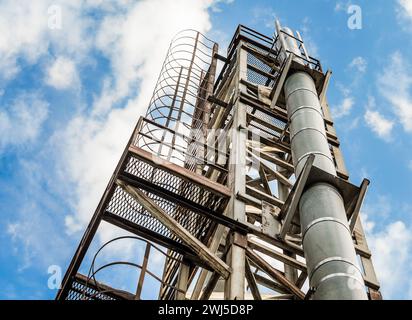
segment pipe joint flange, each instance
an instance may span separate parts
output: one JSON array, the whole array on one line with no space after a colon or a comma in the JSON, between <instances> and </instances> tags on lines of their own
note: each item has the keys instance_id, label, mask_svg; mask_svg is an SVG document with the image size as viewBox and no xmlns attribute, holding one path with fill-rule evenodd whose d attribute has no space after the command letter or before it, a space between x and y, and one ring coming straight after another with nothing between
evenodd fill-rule
<instances>
[{"instance_id":1,"label":"pipe joint flange","mask_svg":"<svg viewBox=\"0 0 412 320\"><path fill-rule=\"evenodd\" d=\"M299 91L307 91L315 95L318 100L319 98L317 92L311 90L305 87L299 87L297 88L296 88L289 93L286 97L286 101L288 100L291 95Z\"/></svg>"},{"instance_id":2,"label":"pipe joint flange","mask_svg":"<svg viewBox=\"0 0 412 320\"><path fill-rule=\"evenodd\" d=\"M307 233L314 225L324 222L334 222L339 224L343 226L349 233L351 236L351 232L349 227L346 221L341 220L334 217L322 217L324 218L319 218L312 221L307 225L302 234L302 244L304 241L304 239Z\"/></svg>"},{"instance_id":3,"label":"pipe joint flange","mask_svg":"<svg viewBox=\"0 0 412 320\"><path fill-rule=\"evenodd\" d=\"M319 128L311 127L304 127L300 129L292 135L291 136L291 141L293 141L293 138L301 132L307 130L317 131L319 133L326 139L327 142L327 137L323 131L318 129Z\"/></svg>"},{"instance_id":4,"label":"pipe joint flange","mask_svg":"<svg viewBox=\"0 0 412 320\"><path fill-rule=\"evenodd\" d=\"M320 279L318 283L313 289L316 292L323 283L331 279L339 277L342 277L354 280L360 284L362 288L363 286L364 288L365 284L363 278L361 279L353 274L347 273L341 272L343 273L334 273L327 275Z\"/></svg>"},{"instance_id":5,"label":"pipe joint flange","mask_svg":"<svg viewBox=\"0 0 412 320\"><path fill-rule=\"evenodd\" d=\"M321 111L320 107L318 108L314 106L304 105L295 109L290 116L290 121L292 121L296 115L297 112L306 109L312 110L321 116L322 120L324 119L324 116Z\"/></svg>"},{"instance_id":6,"label":"pipe joint flange","mask_svg":"<svg viewBox=\"0 0 412 320\"><path fill-rule=\"evenodd\" d=\"M336 256L334 257L332 257L326 258L322 260L317 264L315 266L311 271L309 274L309 279L311 279L316 271L326 264L332 262L344 262L352 266L361 274L362 274L362 272L360 268L358 266L348 259L342 257Z\"/></svg>"},{"instance_id":7,"label":"pipe joint flange","mask_svg":"<svg viewBox=\"0 0 412 320\"><path fill-rule=\"evenodd\" d=\"M312 154L317 155L323 156L330 160L333 164L333 158L327 154L324 153L320 151L311 151L313 152L308 152L299 157L297 161L296 166L299 165L300 161L301 161L306 157L307 157Z\"/></svg>"}]
</instances>

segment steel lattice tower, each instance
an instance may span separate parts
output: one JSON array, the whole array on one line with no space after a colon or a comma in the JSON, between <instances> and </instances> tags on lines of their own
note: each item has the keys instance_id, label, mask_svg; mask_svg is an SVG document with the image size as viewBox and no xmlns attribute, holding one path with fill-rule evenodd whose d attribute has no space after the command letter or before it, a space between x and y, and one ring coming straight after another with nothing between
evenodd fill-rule
<instances>
[{"instance_id":1,"label":"steel lattice tower","mask_svg":"<svg viewBox=\"0 0 412 320\"><path fill-rule=\"evenodd\" d=\"M350 183L327 103L326 94L331 72L324 72L319 60L309 56L299 33L281 27L277 21L273 39L240 24L224 57L218 53L218 44L192 29L181 32L172 41L146 115L139 120L64 277L57 299L140 299L147 276L159 281L159 299L205 299L214 298L237 299L382 299L359 215L369 181L365 179L359 188ZM135 291L131 293L111 287L96 280L97 269L87 275L80 274L79 269L102 220L135 235L128 237L145 245L145 253L139 264L129 263L140 271ZM154 251L164 256L163 276L158 277L150 269L148 261ZM217 75L217 67L219 60L223 66Z\"/></svg>"}]
</instances>

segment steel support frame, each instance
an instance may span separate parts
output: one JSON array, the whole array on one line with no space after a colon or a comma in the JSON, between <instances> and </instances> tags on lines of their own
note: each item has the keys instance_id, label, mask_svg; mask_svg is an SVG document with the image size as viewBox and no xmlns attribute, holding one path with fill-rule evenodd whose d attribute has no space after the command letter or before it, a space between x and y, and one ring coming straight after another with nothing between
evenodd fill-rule
<instances>
[{"instance_id":1,"label":"steel support frame","mask_svg":"<svg viewBox=\"0 0 412 320\"><path fill-rule=\"evenodd\" d=\"M57 297L61 299L67 292L101 220L105 220L126 230L163 243L165 247L184 257L177 267L177 277L173 278L175 287L179 289L170 294L166 292L162 297L172 299L187 299L186 292L198 269L199 275L190 299L209 299L219 280L226 277L224 299L245 299L246 279L253 298L258 299L264 298L257 285L263 285L280 294L279 299L303 299L308 297L301 289L308 276L307 264L302 260L303 250L295 215L296 207L302 195L308 173L312 164L309 160L293 187L289 179L295 171L291 157L289 123L282 129L256 115L256 110L285 123L288 119L283 92L285 82L296 64L291 54L283 66L273 64L273 73L262 70L247 62L247 55L252 54L264 63L270 63L270 59L255 48L264 49L266 45L240 34L244 29L251 35L253 30L240 26L231 44L232 49L224 60L226 68L235 68L235 72L220 74L214 88L208 83L205 110L209 112L216 108L220 109L209 119L204 112L201 116L209 129L231 128L230 135L223 137L231 147L228 169L226 165L227 150L211 150L217 155L218 163L206 162L210 168L206 174L199 169L196 175L187 175L183 178L194 181L208 190L221 191L231 197L223 215L217 215L183 198L176 198L162 189L124 173L123 167L128 156L136 156L140 151L129 143L77 251L63 282L63 287ZM219 226L206 243L200 243L179 227L177 222L169 219L166 214L159 216L160 209L151 205L150 211L162 219L163 223L178 231L179 236L185 239L183 243L160 237L150 231L119 219L114 215L103 211L113 192L117 177L120 185L128 188L128 192L132 194L140 189L158 193L163 197L190 208L213 220ZM369 289L369 298L380 299L379 284L376 278L360 220L358 216L367 185L364 180L358 198L354 200L350 228L356 241L355 248L365 271L365 282ZM326 130L327 141L331 144L339 176L344 179L348 177L327 105L326 92L331 72L327 72L320 95ZM251 91L260 92L259 86L248 81L248 69L276 82L270 93L272 104L258 95L254 96ZM252 162L258 166L259 177L252 182L246 179L247 154L251 155ZM251 145L249 140L255 135L251 120L265 128L265 134L260 135L261 145ZM143 268L134 299L139 299L144 279ZM267 262L266 256L275 259L283 264L283 271ZM227 187L222 186L222 174L226 169L228 174ZM272 192L269 185L273 180L277 181L278 194ZM267 132L280 132L280 138L267 138ZM185 171L171 165L173 172L185 175ZM207 136L205 146L214 146L214 140L209 141ZM177 131L163 126L164 130L176 135ZM131 141L140 133L136 127ZM214 47L213 58L219 59L217 51ZM252 212L253 220L248 220L247 212ZM137 197L140 203L146 203L147 199ZM225 123L225 118L231 116L230 122ZM162 129L160 124L148 122ZM146 160L154 159L150 153ZM254 149L261 149L256 156ZM258 34L266 42L270 40ZM263 227L263 221L271 220ZM262 276L261 271L272 279ZM254 225L256 220L261 226ZM271 163L270 168L264 163ZM257 268L253 273L251 267Z\"/></svg>"},{"instance_id":2,"label":"steel support frame","mask_svg":"<svg viewBox=\"0 0 412 320\"><path fill-rule=\"evenodd\" d=\"M235 195L239 193L244 193L246 189L246 182L245 178L246 174L246 143L247 139L246 124L246 106L237 99L234 107L233 122L231 133L231 151L229 159L229 185L232 190L232 197L229 204L228 214L234 221L246 222L245 203L239 200ZM239 238L245 238L245 235L235 232L232 237L228 238L230 242L226 260L232 271L229 277L225 282L224 298L228 300L243 300L245 288L245 274L246 260L245 249L235 240ZM240 48L243 43L239 43L237 56L238 62L238 80L235 89L239 93L241 89L239 80L247 78L247 59L246 52Z\"/></svg>"}]
</instances>

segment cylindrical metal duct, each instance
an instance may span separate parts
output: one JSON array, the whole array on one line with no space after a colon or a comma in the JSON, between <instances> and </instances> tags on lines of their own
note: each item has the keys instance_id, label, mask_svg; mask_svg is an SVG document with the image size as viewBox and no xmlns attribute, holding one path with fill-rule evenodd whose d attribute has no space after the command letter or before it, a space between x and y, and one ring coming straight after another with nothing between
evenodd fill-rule
<instances>
[{"instance_id":1,"label":"cylindrical metal duct","mask_svg":"<svg viewBox=\"0 0 412 320\"><path fill-rule=\"evenodd\" d=\"M313 299L367 299L362 273L359 269L353 242L347 219L342 196L335 187L327 183L316 183L304 192L300 200L299 207L303 244L308 271L310 286L315 290ZM310 154L315 154L314 165L332 175L336 175L336 170L327 139L321 107L313 79L305 72L296 72L287 79L284 87L287 106L288 117L290 121L290 134L292 153L296 177L300 174L307 159Z\"/></svg>"},{"instance_id":2,"label":"cylindrical metal duct","mask_svg":"<svg viewBox=\"0 0 412 320\"><path fill-rule=\"evenodd\" d=\"M294 54L294 60L304 65L304 60L300 58L302 54L297 41L293 32L290 28L286 27L281 27L279 21L276 21L275 25L278 33L279 39L276 43L276 47L279 51L278 59L281 61L285 61L289 54L292 53Z\"/></svg>"},{"instance_id":3,"label":"cylindrical metal duct","mask_svg":"<svg viewBox=\"0 0 412 320\"><path fill-rule=\"evenodd\" d=\"M297 42L294 38L295 36L293 32L290 28L286 27L283 27L282 29L285 34L283 36L285 40L286 48L297 56L301 56L301 52L298 46Z\"/></svg>"}]
</instances>

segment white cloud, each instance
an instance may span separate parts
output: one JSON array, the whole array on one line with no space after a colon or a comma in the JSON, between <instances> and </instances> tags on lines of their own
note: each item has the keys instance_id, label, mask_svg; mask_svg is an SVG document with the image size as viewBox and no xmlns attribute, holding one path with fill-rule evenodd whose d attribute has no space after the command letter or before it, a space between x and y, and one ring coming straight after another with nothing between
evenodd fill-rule
<instances>
[{"instance_id":1,"label":"white cloud","mask_svg":"<svg viewBox=\"0 0 412 320\"><path fill-rule=\"evenodd\" d=\"M355 99L352 92L353 88L355 88L360 79L362 72L353 75L351 84L346 86L341 83L337 83L337 88L341 93L343 97L339 104L335 105L331 107L332 116L336 119L344 117L350 115L352 110L355 103ZM363 69L365 61L361 57L357 57L347 66L350 68L358 68Z\"/></svg>"},{"instance_id":2,"label":"white cloud","mask_svg":"<svg viewBox=\"0 0 412 320\"><path fill-rule=\"evenodd\" d=\"M311 26L312 22L310 18L309 17L305 17L302 22L302 26L300 27L302 39L303 39L305 46L309 56L316 58L319 58L319 48L315 41L314 41L312 37Z\"/></svg>"},{"instance_id":3,"label":"white cloud","mask_svg":"<svg viewBox=\"0 0 412 320\"><path fill-rule=\"evenodd\" d=\"M32 62L36 60L39 56L47 51L47 44L45 45L44 31L47 26L47 19L45 16L46 11L45 3L40 1L38 5L33 5L29 6L25 3L12 1L2 1L0 5L0 30L8 30L8 32L3 32L0 41L0 69L4 78L9 78L15 75L18 71L17 58L22 57L27 60Z\"/></svg>"},{"instance_id":4,"label":"white cloud","mask_svg":"<svg viewBox=\"0 0 412 320\"><path fill-rule=\"evenodd\" d=\"M34 64L51 50L55 53L70 55L78 59L85 56L93 41L90 30L95 26L90 18L87 17L87 9L94 4L89 1L82 0L66 1L59 1L58 6L62 12L62 27L59 29L52 29L48 27L49 17L48 8L52 5L56 5L55 1L51 0L37 0L35 5L29 5L25 2L9 0L0 1L0 29L8 31L2 33L0 40L0 65L1 77L5 79L10 79L16 76L20 70L19 60L29 64Z\"/></svg>"},{"instance_id":5,"label":"white cloud","mask_svg":"<svg viewBox=\"0 0 412 320\"><path fill-rule=\"evenodd\" d=\"M387 141L391 140L391 135L394 124L394 122L390 120L387 119L377 111L367 110L365 113L364 117L365 121L369 128L381 138Z\"/></svg>"},{"instance_id":6,"label":"white cloud","mask_svg":"<svg viewBox=\"0 0 412 320\"><path fill-rule=\"evenodd\" d=\"M382 95L389 102L392 109L391 111L395 114L406 132L412 133L412 98L411 94L412 86L412 77L410 72L412 69L411 65L409 64L399 52L396 52L390 57L388 66L385 68L379 76L377 83L379 91Z\"/></svg>"},{"instance_id":7,"label":"white cloud","mask_svg":"<svg viewBox=\"0 0 412 320\"><path fill-rule=\"evenodd\" d=\"M367 219L372 215L365 215L364 213L363 218L368 244L373 255L372 257L377 276L381 284L381 290L385 299L411 299L412 287L412 282L404 279L409 279L412 263L412 231L403 221L396 221L389 224L382 230L376 232L376 224Z\"/></svg>"},{"instance_id":8,"label":"white cloud","mask_svg":"<svg viewBox=\"0 0 412 320\"><path fill-rule=\"evenodd\" d=\"M332 113L334 118L340 118L350 114L354 104L354 100L353 97L345 97L341 102L341 103L332 109Z\"/></svg>"},{"instance_id":9,"label":"white cloud","mask_svg":"<svg viewBox=\"0 0 412 320\"><path fill-rule=\"evenodd\" d=\"M214 12L221 12L223 11L219 4L231 4L235 1L233 0L216 0L212 3L211 8L211 10Z\"/></svg>"},{"instance_id":10,"label":"white cloud","mask_svg":"<svg viewBox=\"0 0 412 320\"><path fill-rule=\"evenodd\" d=\"M348 69L357 71L356 73L352 73L352 81L350 85L346 86L340 83L337 84L337 88L342 92L343 98L339 104L332 106L331 110L333 118L338 119L350 115L352 110L355 103L355 98L353 97L352 90L357 87L359 82L366 71L367 65L367 61L363 57L359 56L352 59L348 66ZM352 126L356 126L353 123Z\"/></svg>"},{"instance_id":11,"label":"white cloud","mask_svg":"<svg viewBox=\"0 0 412 320\"><path fill-rule=\"evenodd\" d=\"M349 65L349 67L355 69L359 72L362 73L366 72L367 66L367 62L363 57L359 56L353 59Z\"/></svg>"},{"instance_id":12,"label":"white cloud","mask_svg":"<svg viewBox=\"0 0 412 320\"><path fill-rule=\"evenodd\" d=\"M60 151L60 162L62 174L75 185L75 198L73 204L75 213L66 217L67 232L75 232L83 228L89 220L104 190L140 114L144 113L149 101L171 39L179 30L192 28L204 33L211 28L208 10L213 2L209 1L197 1L181 0L177 1L151 0L138 2L125 11L120 11L115 14L105 16L97 33L97 46L110 60L114 74L105 78L101 95L95 99L91 114L79 114L68 124L66 129L54 135L55 141L65 141L65 145ZM124 108L114 109L112 104L127 99ZM135 90L139 83L139 91Z\"/></svg>"},{"instance_id":13,"label":"white cloud","mask_svg":"<svg viewBox=\"0 0 412 320\"><path fill-rule=\"evenodd\" d=\"M334 9L335 12L345 11L346 12L351 4L353 3L351 2L353 1L349 0L344 1L340 0L336 2Z\"/></svg>"},{"instance_id":14,"label":"white cloud","mask_svg":"<svg viewBox=\"0 0 412 320\"><path fill-rule=\"evenodd\" d=\"M43 179L51 173L45 169L43 165L32 159L28 160L19 160L21 171L24 180L17 183L14 187L18 192L18 201L13 206L13 211L3 217L6 223L6 232L10 237L12 241L12 254L19 258L17 268L17 272L22 272L29 268L39 269L43 272L47 272L47 267L52 264L57 264L68 257L69 253L67 250L61 250L67 246L66 240L59 227L62 223L59 220L58 213L61 208L61 204L47 192L43 189L48 182ZM6 205L3 210L8 210Z\"/></svg>"},{"instance_id":15,"label":"white cloud","mask_svg":"<svg viewBox=\"0 0 412 320\"><path fill-rule=\"evenodd\" d=\"M74 68L89 63L94 63L92 51L96 50L108 59L110 66L104 76L96 80L102 89L91 104L84 108L78 108L79 112L63 127L54 133L47 148L53 149L57 169L55 173L60 183L71 187L59 187L70 192L65 193L57 187L53 191L62 193L62 199L68 202L72 213L65 216L66 231L70 234L82 230L89 221L117 163L138 118L146 110L171 39L179 30L191 28L207 34L211 27L209 12L216 2L211 0L153 0L131 1L74 0L57 2L62 8L62 28L52 30L47 27L47 8L56 1L39 0L32 6L11 0L0 1L0 28L11 31L5 36L0 38L0 72L4 78L11 79L19 75L20 62L32 64L46 65L44 82L59 89L71 88L79 80L78 76L83 70ZM0 146L29 141L37 137L42 124L47 116L48 105L39 103L22 104L17 102L5 111L0 111ZM44 233L45 227L36 222L44 218L40 215L34 220L28 220L31 202L17 220L9 224L9 234L25 252L26 262L23 267L32 263L34 257L30 254L39 255L43 251L47 251L48 233ZM110 229L105 225L99 232L100 243L119 234L118 230ZM28 233L33 221L39 225L28 242L18 234ZM97 15L88 15L91 9L99 10ZM63 246L60 242L55 246L60 251ZM46 228L54 229L52 223L47 223ZM121 247L130 252L131 246Z\"/></svg>"},{"instance_id":16,"label":"white cloud","mask_svg":"<svg viewBox=\"0 0 412 320\"><path fill-rule=\"evenodd\" d=\"M409 0L398 0L398 3L400 6L403 14L410 18L412 18L412 2Z\"/></svg>"},{"instance_id":17,"label":"white cloud","mask_svg":"<svg viewBox=\"0 0 412 320\"><path fill-rule=\"evenodd\" d=\"M48 266L62 260L62 257L67 257L67 251L62 251L62 248L65 248L65 239L58 234L58 230L55 227L56 225L52 218L43 212L34 201L27 201L20 210L21 215L17 221L7 224L7 233L11 238L13 242L13 254L20 257L20 259L17 272L21 272L35 265L36 268L46 270Z\"/></svg>"},{"instance_id":18,"label":"white cloud","mask_svg":"<svg viewBox=\"0 0 412 320\"><path fill-rule=\"evenodd\" d=\"M342 8L343 4L342 3L338 1L335 5L334 9L336 12L344 10Z\"/></svg>"},{"instance_id":19,"label":"white cloud","mask_svg":"<svg viewBox=\"0 0 412 320\"><path fill-rule=\"evenodd\" d=\"M361 121L360 122L361 118L362 117L358 116L350 120L350 124L349 122L346 126L345 124L345 131L348 132L349 132L358 128Z\"/></svg>"},{"instance_id":20,"label":"white cloud","mask_svg":"<svg viewBox=\"0 0 412 320\"><path fill-rule=\"evenodd\" d=\"M259 6L255 6L252 10L251 15L252 15L252 19L251 24L255 25L263 23L264 26L269 29L274 30L275 24L275 20L277 16L276 12L271 8Z\"/></svg>"},{"instance_id":21,"label":"white cloud","mask_svg":"<svg viewBox=\"0 0 412 320\"><path fill-rule=\"evenodd\" d=\"M74 209L75 213L65 218L69 233L75 232L82 229L90 218L104 190L117 163L131 133L133 126L137 119L138 107L134 104L120 110L114 110L103 120L81 116L72 120L64 131L59 133L55 137L56 147L61 147L61 156L59 164L66 178L74 184L75 190ZM60 141L66 142L64 147L60 145Z\"/></svg>"},{"instance_id":22,"label":"white cloud","mask_svg":"<svg viewBox=\"0 0 412 320\"><path fill-rule=\"evenodd\" d=\"M388 195L376 195L376 199L375 200L372 204L368 203L367 202L364 206L364 210L367 214L372 216L372 213L375 220L379 220L383 221L385 219L389 218L393 208L392 206L391 199ZM370 177L369 173L365 172L365 175L361 178L365 178Z\"/></svg>"},{"instance_id":23,"label":"white cloud","mask_svg":"<svg viewBox=\"0 0 412 320\"><path fill-rule=\"evenodd\" d=\"M139 1L126 12L105 17L97 34L97 47L110 59L114 72L113 76L105 79L105 92L95 101L94 112L100 114L109 111L112 105L130 94L136 95L129 90L134 90L138 82L140 86L140 91L143 95L140 98L143 103L148 103L170 41L176 33L184 29L198 29L205 32L212 28L207 10L214 2L206 0L195 1L181 0L175 1L154 0L150 1Z\"/></svg>"},{"instance_id":24,"label":"white cloud","mask_svg":"<svg viewBox=\"0 0 412 320\"><path fill-rule=\"evenodd\" d=\"M337 86L339 90L342 93L343 97L342 101L337 105L336 106L332 106L331 110L333 118L337 119L345 116L349 115L352 109L355 102L355 101L351 94L351 90L348 88L339 83L338 82Z\"/></svg>"},{"instance_id":25,"label":"white cloud","mask_svg":"<svg viewBox=\"0 0 412 320\"><path fill-rule=\"evenodd\" d=\"M0 112L0 153L4 147L11 145L20 145L27 144L34 141L38 136L42 126L47 117L49 105L38 94L32 93L25 93L17 96L10 106L2 106Z\"/></svg>"},{"instance_id":26,"label":"white cloud","mask_svg":"<svg viewBox=\"0 0 412 320\"><path fill-rule=\"evenodd\" d=\"M78 76L76 66L73 60L69 59L65 57L58 57L49 68L47 71L47 75L45 80L48 85L53 87L57 89L67 89L73 86L78 80Z\"/></svg>"}]
</instances>

